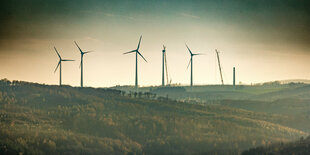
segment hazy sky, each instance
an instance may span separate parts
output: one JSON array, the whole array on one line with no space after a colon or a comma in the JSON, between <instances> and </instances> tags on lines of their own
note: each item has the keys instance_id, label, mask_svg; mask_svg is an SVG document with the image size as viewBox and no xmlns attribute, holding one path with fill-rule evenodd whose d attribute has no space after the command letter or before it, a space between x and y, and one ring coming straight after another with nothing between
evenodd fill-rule
<instances>
[{"instance_id":1,"label":"hazy sky","mask_svg":"<svg viewBox=\"0 0 310 155\"><path fill-rule=\"evenodd\" d=\"M304 0L190 0L99 0L1 0L0 8L0 78L4 78L50 84L58 84L59 78L59 72L53 73L59 59L53 49L55 45L63 58L75 59L76 62L63 62L63 84L78 86L80 82L80 54L73 41L77 41L83 50L92 50L97 51L84 56L84 86L103 87L118 85L134 85L135 54L123 55L122 53L135 49L140 35L143 35L140 50L148 63L139 58L139 84L143 86L161 84L161 52L163 43L167 46L167 57L169 73L173 83L190 84L190 70L186 69L190 56L185 46L186 42L193 52L203 53L207 55L194 57L194 84L220 84L220 78L214 49L219 49L224 73L224 83L232 84L232 68L236 66L237 82L250 83L288 79L310 79L310 0Z\"/></svg>"}]
</instances>

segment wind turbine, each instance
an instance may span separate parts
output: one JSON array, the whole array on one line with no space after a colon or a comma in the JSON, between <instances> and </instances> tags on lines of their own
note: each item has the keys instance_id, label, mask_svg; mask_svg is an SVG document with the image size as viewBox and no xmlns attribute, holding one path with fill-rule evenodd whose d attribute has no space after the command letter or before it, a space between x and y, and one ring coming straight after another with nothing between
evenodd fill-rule
<instances>
[{"instance_id":1,"label":"wind turbine","mask_svg":"<svg viewBox=\"0 0 310 155\"><path fill-rule=\"evenodd\" d=\"M219 51L216 49L215 49L217 57L220 74L221 80L222 85L224 85L223 77L222 73L222 69L219 56Z\"/></svg>"},{"instance_id":2,"label":"wind turbine","mask_svg":"<svg viewBox=\"0 0 310 155\"><path fill-rule=\"evenodd\" d=\"M167 60L166 51L166 47L167 46L163 45L163 51L162 49L163 54L162 59L162 87L166 86L165 85L165 72L166 74L166 85L170 85L171 83L171 78L169 83L169 79L168 71Z\"/></svg>"},{"instance_id":3,"label":"wind turbine","mask_svg":"<svg viewBox=\"0 0 310 155\"><path fill-rule=\"evenodd\" d=\"M55 73L59 66L60 79L59 84L61 87L62 83L62 78L61 73L62 73L61 69L62 61L73 61L75 60L63 59L62 59L55 46L54 48L59 58L59 61L57 66L54 72Z\"/></svg>"},{"instance_id":4,"label":"wind turbine","mask_svg":"<svg viewBox=\"0 0 310 155\"><path fill-rule=\"evenodd\" d=\"M81 54L81 61L80 65L81 71L81 87L83 87L83 58L84 54L86 54L91 52L93 51L89 51L83 52L76 42L75 40L74 42L78 48Z\"/></svg>"},{"instance_id":5,"label":"wind turbine","mask_svg":"<svg viewBox=\"0 0 310 155\"><path fill-rule=\"evenodd\" d=\"M164 75L165 70L165 60L166 56L165 58L166 53L165 55L166 49L165 51L166 48L163 44L163 48L162 53L163 53L162 60L162 86L165 86L165 78L164 80L165 74Z\"/></svg>"},{"instance_id":6,"label":"wind turbine","mask_svg":"<svg viewBox=\"0 0 310 155\"><path fill-rule=\"evenodd\" d=\"M191 74L190 79L191 77L190 81L190 85L192 88L193 84L193 56L200 55L204 55L202 54L196 54L192 53L188 46L185 44L189 52L191 57L189 63L187 67L188 68L191 63Z\"/></svg>"},{"instance_id":7,"label":"wind turbine","mask_svg":"<svg viewBox=\"0 0 310 155\"><path fill-rule=\"evenodd\" d=\"M136 54L136 59L135 74L135 87L137 90L138 86L138 53L147 63L147 60L143 57L139 51L140 44L141 42L142 36L141 34L139 41L137 48L137 49L127 52L126 52L122 54L127 54L135 52Z\"/></svg>"}]
</instances>

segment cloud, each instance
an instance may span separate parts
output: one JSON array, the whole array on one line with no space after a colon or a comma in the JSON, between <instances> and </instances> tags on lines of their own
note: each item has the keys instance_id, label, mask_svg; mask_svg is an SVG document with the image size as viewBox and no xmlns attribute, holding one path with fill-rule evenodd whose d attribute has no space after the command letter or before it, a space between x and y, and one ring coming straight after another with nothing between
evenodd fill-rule
<instances>
[{"instance_id":1,"label":"cloud","mask_svg":"<svg viewBox=\"0 0 310 155\"><path fill-rule=\"evenodd\" d=\"M104 41L98 39L88 36L87 36L83 39L88 40L90 40L96 42L103 43Z\"/></svg>"},{"instance_id":2,"label":"cloud","mask_svg":"<svg viewBox=\"0 0 310 155\"><path fill-rule=\"evenodd\" d=\"M188 17L196 19L200 19L200 17L198 16L193 15L186 13L181 13L179 14L185 17Z\"/></svg>"},{"instance_id":3,"label":"cloud","mask_svg":"<svg viewBox=\"0 0 310 155\"><path fill-rule=\"evenodd\" d=\"M123 18L131 20L137 20L137 19L131 16L127 16L113 13L106 12L96 11L82 11L80 12L89 14L98 15L103 15L107 17L116 17Z\"/></svg>"},{"instance_id":4,"label":"cloud","mask_svg":"<svg viewBox=\"0 0 310 155\"><path fill-rule=\"evenodd\" d=\"M126 16L117 14L108 13L104 13L105 16L110 17L119 17L128 19L133 20L138 20L135 18L130 16Z\"/></svg>"}]
</instances>

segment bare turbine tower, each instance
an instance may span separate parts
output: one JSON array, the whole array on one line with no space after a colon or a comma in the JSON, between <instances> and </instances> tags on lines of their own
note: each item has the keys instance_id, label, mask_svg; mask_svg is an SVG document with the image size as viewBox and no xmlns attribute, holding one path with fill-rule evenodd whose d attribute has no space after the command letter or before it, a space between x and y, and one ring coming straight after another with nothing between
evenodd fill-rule
<instances>
[{"instance_id":1,"label":"bare turbine tower","mask_svg":"<svg viewBox=\"0 0 310 155\"><path fill-rule=\"evenodd\" d=\"M235 67L233 67L233 86L235 86L235 79L236 81L235 74Z\"/></svg>"},{"instance_id":2,"label":"bare turbine tower","mask_svg":"<svg viewBox=\"0 0 310 155\"><path fill-rule=\"evenodd\" d=\"M135 87L137 90L138 86L138 53L147 63L147 60L143 57L139 51L140 44L141 42L142 36L141 34L139 41L137 48L137 49L127 52L126 52L122 54L127 54L135 52L136 54L136 59L135 74Z\"/></svg>"},{"instance_id":3,"label":"bare turbine tower","mask_svg":"<svg viewBox=\"0 0 310 155\"><path fill-rule=\"evenodd\" d=\"M54 72L55 73L59 66L60 79L59 84L61 87L62 83L62 70L61 69L62 61L73 61L75 60L62 59L55 46L54 48L59 58L59 61L57 66Z\"/></svg>"},{"instance_id":4,"label":"bare turbine tower","mask_svg":"<svg viewBox=\"0 0 310 155\"><path fill-rule=\"evenodd\" d=\"M165 51L166 48L163 44L163 48L162 53L163 53L162 58L162 86L165 86L165 80L164 76L165 78L165 72L164 74L165 70L165 60L166 56L165 58L166 52L165 54L166 50Z\"/></svg>"},{"instance_id":5,"label":"bare turbine tower","mask_svg":"<svg viewBox=\"0 0 310 155\"><path fill-rule=\"evenodd\" d=\"M83 58L84 54L86 54L91 52L93 51L89 51L83 52L76 42L74 40L74 42L78 48L81 54L81 60L80 64L81 72L81 87L83 87Z\"/></svg>"}]
</instances>

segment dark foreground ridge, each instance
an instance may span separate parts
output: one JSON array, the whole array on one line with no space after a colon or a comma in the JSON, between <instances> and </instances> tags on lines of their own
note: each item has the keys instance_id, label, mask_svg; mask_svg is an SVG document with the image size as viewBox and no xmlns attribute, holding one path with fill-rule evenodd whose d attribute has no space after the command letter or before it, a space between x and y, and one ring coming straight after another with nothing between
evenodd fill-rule
<instances>
[{"instance_id":1,"label":"dark foreground ridge","mask_svg":"<svg viewBox=\"0 0 310 155\"><path fill-rule=\"evenodd\" d=\"M269 154L276 155L290 155L294 154L303 155L309 155L310 153L310 136L306 138L307 139L302 138L299 140L294 142L286 143L280 143L269 146L263 147L259 147L248 150L243 152L242 155L260 155L265 154L265 155Z\"/></svg>"},{"instance_id":2,"label":"dark foreground ridge","mask_svg":"<svg viewBox=\"0 0 310 155\"><path fill-rule=\"evenodd\" d=\"M244 150L262 145L283 142L287 142L298 139L303 136L307 136L308 132L289 125L296 120L291 120L285 115L257 112L224 105L204 105L178 101L162 97L158 97L154 94L148 92L130 93L112 89L92 88L77 88L69 86L53 86L17 81L0 80L0 154L15 154L19 153L28 154L217 154L239 154Z\"/></svg>"}]
</instances>

